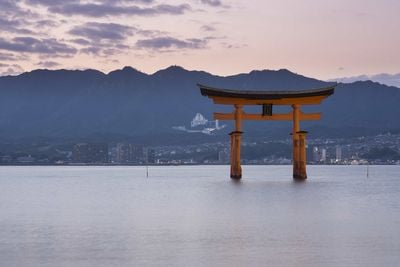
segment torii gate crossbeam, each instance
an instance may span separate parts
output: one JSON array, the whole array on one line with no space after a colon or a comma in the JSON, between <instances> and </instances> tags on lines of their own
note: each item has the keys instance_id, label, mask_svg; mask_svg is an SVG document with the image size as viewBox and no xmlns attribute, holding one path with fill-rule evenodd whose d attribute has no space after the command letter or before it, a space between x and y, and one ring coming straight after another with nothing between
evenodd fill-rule
<instances>
[{"instance_id":1,"label":"torii gate crossbeam","mask_svg":"<svg viewBox=\"0 0 400 267\"><path fill-rule=\"evenodd\" d=\"M300 120L319 120L321 117L321 113L304 113L300 110L302 105L312 105L319 104L327 97L333 94L335 85L328 87L310 90L294 91L241 91L215 88L198 84L202 95L211 98L215 104L233 105L234 109L233 113L214 113L214 119L223 120L235 120L235 129L230 133L231 143L231 156L230 160L231 168L231 178L239 180L242 176L242 171L240 162L240 158L242 127L242 120L287 120L293 122L292 136L293 144L293 178L302 180L307 178L306 165L306 137L307 131L300 131ZM273 105L290 105L293 110L285 114L273 114L272 109ZM263 106L261 114L248 114L243 111L244 105L259 105Z\"/></svg>"}]
</instances>

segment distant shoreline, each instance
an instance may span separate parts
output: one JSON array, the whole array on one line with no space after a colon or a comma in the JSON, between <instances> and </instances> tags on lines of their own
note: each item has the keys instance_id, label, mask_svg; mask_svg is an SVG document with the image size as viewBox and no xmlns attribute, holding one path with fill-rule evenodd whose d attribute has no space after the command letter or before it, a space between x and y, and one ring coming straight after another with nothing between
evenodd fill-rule
<instances>
[{"instance_id":1,"label":"distant shoreline","mask_svg":"<svg viewBox=\"0 0 400 267\"><path fill-rule=\"evenodd\" d=\"M81 166L85 167L96 166L104 166L109 167L113 166L138 167L144 167L149 166L147 167L168 166L230 166L230 164L172 164L118 164L106 163L102 164L96 163L90 164L92 163L79 163L57 164L43 164L37 163L39 164L22 164L24 163L18 164L13 163L11 164L0 164L0 167L7 166L16 166L14 167L23 166L69 166L74 167ZM374 166L400 166L400 164L393 163L393 164L384 163L380 164L376 163L370 164L317 164L307 163L307 166L366 166L370 165ZM242 166L292 166L291 162L290 164L242 164Z\"/></svg>"}]
</instances>

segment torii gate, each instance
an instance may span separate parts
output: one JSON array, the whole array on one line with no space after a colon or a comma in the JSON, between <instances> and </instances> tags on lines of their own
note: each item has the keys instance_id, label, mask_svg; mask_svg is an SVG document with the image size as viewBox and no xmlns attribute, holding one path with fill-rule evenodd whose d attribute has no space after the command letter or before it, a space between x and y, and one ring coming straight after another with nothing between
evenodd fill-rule
<instances>
[{"instance_id":1,"label":"torii gate","mask_svg":"<svg viewBox=\"0 0 400 267\"><path fill-rule=\"evenodd\" d=\"M242 131L242 120L284 120L293 121L293 129L291 134L293 142L293 178L303 180L307 178L306 167L306 137L307 131L300 131L300 120L319 120L321 117L321 113L304 113L300 110L302 105L309 105L320 104L323 99L333 94L335 85L323 88L309 90L295 91L243 91L214 88L198 84L202 95L211 98L215 104L233 105L235 109L233 113L214 113L214 120L235 120L235 130L230 133L231 145L231 154L230 158L231 170L230 176L234 179L241 179L242 175L242 171L240 161L241 139ZM294 110L286 114L273 114L272 109L273 105L290 105ZM262 105L262 112L259 114L247 114L242 110L244 105Z\"/></svg>"}]
</instances>

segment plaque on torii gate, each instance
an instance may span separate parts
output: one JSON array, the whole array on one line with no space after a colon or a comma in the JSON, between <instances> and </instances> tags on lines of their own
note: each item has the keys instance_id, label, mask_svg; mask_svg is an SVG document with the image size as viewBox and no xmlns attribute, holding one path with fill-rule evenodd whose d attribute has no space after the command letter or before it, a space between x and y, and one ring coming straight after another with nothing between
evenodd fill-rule
<instances>
[{"instance_id":1,"label":"plaque on torii gate","mask_svg":"<svg viewBox=\"0 0 400 267\"><path fill-rule=\"evenodd\" d=\"M293 122L292 138L293 142L293 178L303 180L307 178L306 165L306 136L307 132L300 130L300 120L319 120L321 117L321 113L304 113L300 110L302 105L313 105L320 104L326 98L334 93L335 85L327 87L315 89L296 91L244 91L216 88L198 84L202 95L211 98L215 104L232 105L235 110L231 113L214 113L214 120L235 120L235 129L230 134L230 140L231 152L230 157L231 171L230 176L234 179L240 179L242 176L242 172L240 160L241 141L242 129L242 120L285 120ZM292 112L281 114L273 114L273 105L287 105L292 107ZM248 114L243 111L243 107L247 105L258 105L262 107L260 114Z\"/></svg>"}]
</instances>

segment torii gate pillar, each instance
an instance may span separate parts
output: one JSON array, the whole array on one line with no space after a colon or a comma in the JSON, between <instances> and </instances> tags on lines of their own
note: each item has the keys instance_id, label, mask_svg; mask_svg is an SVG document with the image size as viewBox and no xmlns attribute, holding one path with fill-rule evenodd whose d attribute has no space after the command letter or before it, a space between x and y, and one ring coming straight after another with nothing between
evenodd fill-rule
<instances>
[{"instance_id":1,"label":"torii gate pillar","mask_svg":"<svg viewBox=\"0 0 400 267\"><path fill-rule=\"evenodd\" d=\"M307 131L300 131L300 119L301 109L300 111L301 105L297 104L292 105L293 111L293 130L292 134L293 142L293 178L297 180L304 180L307 178L306 167L306 137Z\"/></svg>"},{"instance_id":2,"label":"torii gate pillar","mask_svg":"<svg viewBox=\"0 0 400 267\"><path fill-rule=\"evenodd\" d=\"M235 131L231 132L230 135L230 141L231 149L230 162L231 168L230 173L230 177L233 179L241 179L242 177L241 158L240 153L241 155L241 136L243 132L241 130L241 124L243 111L242 110L243 105L234 105L235 107L235 111L234 115L235 119Z\"/></svg>"}]
</instances>

